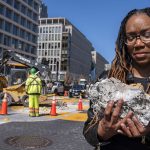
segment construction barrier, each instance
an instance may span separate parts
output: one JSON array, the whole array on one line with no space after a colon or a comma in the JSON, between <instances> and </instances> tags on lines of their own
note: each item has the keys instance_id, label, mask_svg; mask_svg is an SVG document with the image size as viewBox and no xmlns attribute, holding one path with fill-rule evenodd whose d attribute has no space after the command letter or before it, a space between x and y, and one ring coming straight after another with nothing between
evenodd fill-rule
<instances>
[{"instance_id":1,"label":"construction barrier","mask_svg":"<svg viewBox=\"0 0 150 150\"><path fill-rule=\"evenodd\" d=\"M56 100L54 95L53 97L52 104L50 114L52 116L56 116L57 115L56 110Z\"/></svg>"},{"instance_id":2,"label":"construction barrier","mask_svg":"<svg viewBox=\"0 0 150 150\"><path fill-rule=\"evenodd\" d=\"M7 115L7 92L6 94L5 92L4 97L2 101L2 104L0 112L1 115Z\"/></svg>"},{"instance_id":3,"label":"construction barrier","mask_svg":"<svg viewBox=\"0 0 150 150\"><path fill-rule=\"evenodd\" d=\"M79 99L78 106L78 111L82 111L83 109L82 101L82 97L81 94Z\"/></svg>"}]
</instances>

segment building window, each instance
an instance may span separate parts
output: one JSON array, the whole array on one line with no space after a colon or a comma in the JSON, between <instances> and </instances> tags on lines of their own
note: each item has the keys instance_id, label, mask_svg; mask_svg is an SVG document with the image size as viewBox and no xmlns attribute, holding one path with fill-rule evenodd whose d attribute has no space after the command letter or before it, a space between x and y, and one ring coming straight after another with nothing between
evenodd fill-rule
<instances>
[{"instance_id":1,"label":"building window","mask_svg":"<svg viewBox=\"0 0 150 150\"><path fill-rule=\"evenodd\" d=\"M39 6L38 3L34 2L34 8L37 12L39 10Z\"/></svg>"},{"instance_id":2,"label":"building window","mask_svg":"<svg viewBox=\"0 0 150 150\"><path fill-rule=\"evenodd\" d=\"M32 54L36 54L36 47L32 46L31 51Z\"/></svg>"},{"instance_id":3,"label":"building window","mask_svg":"<svg viewBox=\"0 0 150 150\"><path fill-rule=\"evenodd\" d=\"M18 40L16 39L12 39L12 47L17 49L18 47Z\"/></svg>"},{"instance_id":4,"label":"building window","mask_svg":"<svg viewBox=\"0 0 150 150\"><path fill-rule=\"evenodd\" d=\"M1 18L0 20L0 29L3 29L3 24L4 22Z\"/></svg>"},{"instance_id":5,"label":"building window","mask_svg":"<svg viewBox=\"0 0 150 150\"><path fill-rule=\"evenodd\" d=\"M42 43L42 49L44 49L44 43Z\"/></svg>"},{"instance_id":6,"label":"building window","mask_svg":"<svg viewBox=\"0 0 150 150\"><path fill-rule=\"evenodd\" d=\"M13 2L13 0L6 0L6 3L12 6Z\"/></svg>"},{"instance_id":7,"label":"building window","mask_svg":"<svg viewBox=\"0 0 150 150\"><path fill-rule=\"evenodd\" d=\"M22 5L21 8L21 12L24 14L26 14L26 6Z\"/></svg>"},{"instance_id":8,"label":"building window","mask_svg":"<svg viewBox=\"0 0 150 150\"><path fill-rule=\"evenodd\" d=\"M33 20L36 21L38 20L38 15L35 13L33 13Z\"/></svg>"},{"instance_id":9,"label":"building window","mask_svg":"<svg viewBox=\"0 0 150 150\"><path fill-rule=\"evenodd\" d=\"M54 33L54 27L52 27L51 30L52 33Z\"/></svg>"},{"instance_id":10,"label":"building window","mask_svg":"<svg viewBox=\"0 0 150 150\"><path fill-rule=\"evenodd\" d=\"M31 18L32 18L32 12L29 8L27 11L27 16Z\"/></svg>"},{"instance_id":11,"label":"building window","mask_svg":"<svg viewBox=\"0 0 150 150\"><path fill-rule=\"evenodd\" d=\"M31 27L32 23L29 21L27 21L27 28L29 29L33 29Z\"/></svg>"},{"instance_id":12,"label":"building window","mask_svg":"<svg viewBox=\"0 0 150 150\"><path fill-rule=\"evenodd\" d=\"M46 33L48 33L48 27L46 27Z\"/></svg>"},{"instance_id":13,"label":"building window","mask_svg":"<svg viewBox=\"0 0 150 150\"><path fill-rule=\"evenodd\" d=\"M10 32L11 32L11 23L7 22L5 22L5 31Z\"/></svg>"},{"instance_id":14,"label":"building window","mask_svg":"<svg viewBox=\"0 0 150 150\"><path fill-rule=\"evenodd\" d=\"M13 25L13 33L14 35L18 35L19 28L17 26Z\"/></svg>"},{"instance_id":15,"label":"building window","mask_svg":"<svg viewBox=\"0 0 150 150\"><path fill-rule=\"evenodd\" d=\"M58 43L58 48L60 48L60 43Z\"/></svg>"},{"instance_id":16,"label":"building window","mask_svg":"<svg viewBox=\"0 0 150 150\"><path fill-rule=\"evenodd\" d=\"M54 47L54 43L51 43L51 49L55 48Z\"/></svg>"},{"instance_id":17,"label":"building window","mask_svg":"<svg viewBox=\"0 0 150 150\"><path fill-rule=\"evenodd\" d=\"M48 41L49 39L49 35L47 34L45 34L45 41Z\"/></svg>"},{"instance_id":18,"label":"building window","mask_svg":"<svg viewBox=\"0 0 150 150\"><path fill-rule=\"evenodd\" d=\"M13 19L15 22L19 23L19 14L15 13L14 14L14 18Z\"/></svg>"},{"instance_id":19,"label":"building window","mask_svg":"<svg viewBox=\"0 0 150 150\"><path fill-rule=\"evenodd\" d=\"M43 27L43 33L47 32L46 31L45 27Z\"/></svg>"},{"instance_id":20,"label":"building window","mask_svg":"<svg viewBox=\"0 0 150 150\"><path fill-rule=\"evenodd\" d=\"M41 49L41 43L39 43L38 46L39 49Z\"/></svg>"},{"instance_id":21,"label":"building window","mask_svg":"<svg viewBox=\"0 0 150 150\"><path fill-rule=\"evenodd\" d=\"M33 24L32 29L33 27L32 32L33 30L36 34L38 30L38 26L35 24ZM41 29L41 28L40 27L40 29Z\"/></svg>"},{"instance_id":22,"label":"building window","mask_svg":"<svg viewBox=\"0 0 150 150\"><path fill-rule=\"evenodd\" d=\"M58 28L58 33L59 33L63 32L61 31L61 27Z\"/></svg>"},{"instance_id":23,"label":"building window","mask_svg":"<svg viewBox=\"0 0 150 150\"><path fill-rule=\"evenodd\" d=\"M39 31L39 33L42 33L42 28L40 26Z\"/></svg>"},{"instance_id":24,"label":"building window","mask_svg":"<svg viewBox=\"0 0 150 150\"><path fill-rule=\"evenodd\" d=\"M60 33L59 35L58 33L58 39L60 42L61 37Z\"/></svg>"},{"instance_id":25,"label":"building window","mask_svg":"<svg viewBox=\"0 0 150 150\"><path fill-rule=\"evenodd\" d=\"M31 39L31 34L27 32L26 33L26 38L29 42Z\"/></svg>"},{"instance_id":26,"label":"building window","mask_svg":"<svg viewBox=\"0 0 150 150\"><path fill-rule=\"evenodd\" d=\"M38 35L38 41L41 41L41 35Z\"/></svg>"},{"instance_id":27,"label":"building window","mask_svg":"<svg viewBox=\"0 0 150 150\"><path fill-rule=\"evenodd\" d=\"M25 31L21 29L20 30L20 37L25 38Z\"/></svg>"},{"instance_id":28,"label":"building window","mask_svg":"<svg viewBox=\"0 0 150 150\"><path fill-rule=\"evenodd\" d=\"M51 27L49 27L49 33L51 33Z\"/></svg>"},{"instance_id":29,"label":"building window","mask_svg":"<svg viewBox=\"0 0 150 150\"><path fill-rule=\"evenodd\" d=\"M9 46L10 46L11 39L10 38L10 37L5 35L4 38L4 45Z\"/></svg>"},{"instance_id":30,"label":"building window","mask_svg":"<svg viewBox=\"0 0 150 150\"><path fill-rule=\"evenodd\" d=\"M3 16L4 12L4 6L0 4L0 14L2 14Z\"/></svg>"},{"instance_id":31,"label":"building window","mask_svg":"<svg viewBox=\"0 0 150 150\"><path fill-rule=\"evenodd\" d=\"M54 39L54 34L52 34L52 37L51 35L52 38L52 42Z\"/></svg>"},{"instance_id":32,"label":"building window","mask_svg":"<svg viewBox=\"0 0 150 150\"><path fill-rule=\"evenodd\" d=\"M68 48L68 44L67 43L63 43L62 45L62 49L67 49Z\"/></svg>"},{"instance_id":33,"label":"building window","mask_svg":"<svg viewBox=\"0 0 150 150\"><path fill-rule=\"evenodd\" d=\"M2 51L3 51L1 47L0 48L0 53L2 53Z\"/></svg>"},{"instance_id":34,"label":"building window","mask_svg":"<svg viewBox=\"0 0 150 150\"><path fill-rule=\"evenodd\" d=\"M26 19L23 17L21 17L21 24L22 26L26 26L26 25L25 22L26 24Z\"/></svg>"},{"instance_id":35,"label":"building window","mask_svg":"<svg viewBox=\"0 0 150 150\"><path fill-rule=\"evenodd\" d=\"M41 56L41 50L39 50L38 53L39 56Z\"/></svg>"},{"instance_id":36,"label":"building window","mask_svg":"<svg viewBox=\"0 0 150 150\"><path fill-rule=\"evenodd\" d=\"M26 44L25 49L26 52L30 52L30 45L28 44Z\"/></svg>"},{"instance_id":37,"label":"building window","mask_svg":"<svg viewBox=\"0 0 150 150\"><path fill-rule=\"evenodd\" d=\"M28 0L28 5L32 7L33 3L33 0Z\"/></svg>"},{"instance_id":38,"label":"building window","mask_svg":"<svg viewBox=\"0 0 150 150\"><path fill-rule=\"evenodd\" d=\"M6 11L6 17L10 19L12 18L12 11L11 10L7 8Z\"/></svg>"},{"instance_id":39,"label":"building window","mask_svg":"<svg viewBox=\"0 0 150 150\"><path fill-rule=\"evenodd\" d=\"M21 10L19 9L20 7L20 2L16 0L14 2L14 8L18 10Z\"/></svg>"},{"instance_id":40,"label":"building window","mask_svg":"<svg viewBox=\"0 0 150 150\"><path fill-rule=\"evenodd\" d=\"M3 35L4 34L0 33L0 43L3 44Z\"/></svg>"},{"instance_id":41,"label":"building window","mask_svg":"<svg viewBox=\"0 0 150 150\"><path fill-rule=\"evenodd\" d=\"M24 50L24 42L20 41L19 42L18 47L20 50Z\"/></svg>"},{"instance_id":42,"label":"building window","mask_svg":"<svg viewBox=\"0 0 150 150\"><path fill-rule=\"evenodd\" d=\"M32 42L35 43L37 42L37 37L34 35L32 35Z\"/></svg>"}]
</instances>

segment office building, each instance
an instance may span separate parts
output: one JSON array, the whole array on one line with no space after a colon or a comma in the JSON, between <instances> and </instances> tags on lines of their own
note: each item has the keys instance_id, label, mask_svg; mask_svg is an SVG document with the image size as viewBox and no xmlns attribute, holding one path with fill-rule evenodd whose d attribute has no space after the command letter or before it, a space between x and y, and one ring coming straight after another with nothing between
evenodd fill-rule
<instances>
[{"instance_id":1,"label":"office building","mask_svg":"<svg viewBox=\"0 0 150 150\"><path fill-rule=\"evenodd\" d=\"M95 70L92 70L96 72L94 72L95 76L94 79L95 77L95 81L96 80L102 72L106 69L108 69L106 67L110 66L109 63L101 54L94 50L94 51L91 52L92 56L92 60L94 67Z\"/></svg>"},{"instance_id":2,"label":"office building","mask_svg":"<svg viewBox=\"0 0 150 150\"><path fill-rule=\"evenodd\" d=\"M0 51L2 52L6 50L11 50L15 51L19 53L27 58L34 59L36 59L37 55L37 43L38 29L39 9L41 4L41 0L0 0Z\"/></svg>"},{"instance_id":3,"label":"office building","mask_svg":"<svg viewBox=\"0 0 150 150\"><path fill-rule=\"evenodd\" d=\"M65 18L40 18L39 22L39 26L38 47L38 60L39 62L44 60L45 62L49 62L49 66L51 69L51 76L52 80L76 80L82 77L83 78L88 78L89 76L92 57L91 56L91 52L93 49L91 42L71 23Z\"/></svg>"}]
</instances>

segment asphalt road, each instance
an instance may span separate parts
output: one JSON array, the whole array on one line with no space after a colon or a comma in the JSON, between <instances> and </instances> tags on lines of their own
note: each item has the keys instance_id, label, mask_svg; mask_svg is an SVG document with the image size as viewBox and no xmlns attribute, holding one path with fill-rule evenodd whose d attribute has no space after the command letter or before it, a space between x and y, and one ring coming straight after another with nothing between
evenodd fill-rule
<instances>
[{"instance_id":1,"label":"asphalt road","mask_svg":"<svg viewBox=\"0 0 150 150\"><path fill-rule=\"evenodd\" d=\"M0 143L0 150L26 150L24 149L33 150L33 149L40 150L93 150L93 149L85 140L82 134L83 124L83 122L70 121L60 120L55 120L51 121L31 122L11 122L3 124L0 125L0 136L1 134ZM43 147L44 139L49 143ZM30 142L36 137L37 138L34 142ZM42 139L38 142L38 138ZM41 142L43 139L43 143Z\"/></svg>"},{"instance_id":2,"label":"asphalt road","mask_svg":"<svg viewBox=\"0 0 150 150\"><path fill-rule=\"evenodd\" d=\"M50 107L40 107L40 111L41 117L28 117L28 109L22 106L18 106L8 107L8 115L0 115L0 150L93 150L94 148L89 145L84 138L82 132L85 119L86 120L87 116L86 112L88 107L89 101L83 101L83 111L77 111L77 101L67 101L67 107L64 108L57 106L57 116L50 116L49 111L50 113Z\"/></svg>"}]
</instances>

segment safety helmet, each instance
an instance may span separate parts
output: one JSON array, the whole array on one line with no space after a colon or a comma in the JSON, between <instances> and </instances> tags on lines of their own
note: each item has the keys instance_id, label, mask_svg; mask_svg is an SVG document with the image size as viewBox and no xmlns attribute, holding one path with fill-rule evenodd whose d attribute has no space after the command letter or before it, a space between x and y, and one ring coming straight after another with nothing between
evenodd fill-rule
<instances>
[{"instance_id":1,"label":"safety helmet","mask_svg":"<svg viewBox=\"0 0 150 150\"><path fill-rule=\"evenodd\" d=\"M35 75L37 71L35 68L31 68L29 72L31 75Z\"/></svg>"}]
</instances>

